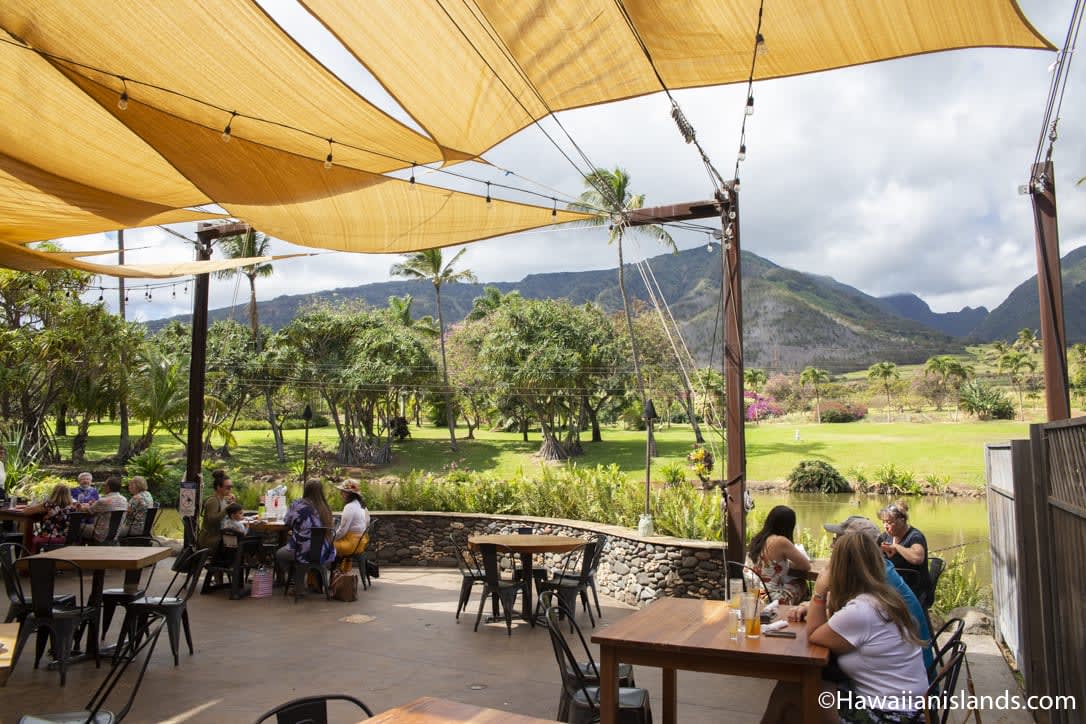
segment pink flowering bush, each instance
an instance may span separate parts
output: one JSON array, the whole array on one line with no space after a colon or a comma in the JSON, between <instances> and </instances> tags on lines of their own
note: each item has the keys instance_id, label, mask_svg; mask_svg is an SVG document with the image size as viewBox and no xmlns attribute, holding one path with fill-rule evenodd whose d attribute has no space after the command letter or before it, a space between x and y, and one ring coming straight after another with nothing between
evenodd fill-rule
<instances>
[{"instance_id":1,"label":"pink flowering bush","mask_svg":"<svg viewBox=\"0 0 1086 724\"><path fill-rule=\"evenodd\" d=\"M756 422L771 417L776 417L784 414L784 410L771 395L761 395L752 391L747 391L744 393L745 401L745 414L747 422Z\"/></svg>"}]
</instances>

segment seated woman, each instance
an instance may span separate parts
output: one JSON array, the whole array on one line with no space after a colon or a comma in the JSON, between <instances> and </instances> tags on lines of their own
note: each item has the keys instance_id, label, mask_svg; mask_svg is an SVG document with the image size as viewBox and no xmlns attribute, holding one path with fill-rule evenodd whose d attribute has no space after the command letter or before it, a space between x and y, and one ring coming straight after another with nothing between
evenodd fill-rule
<instances>
[{"instance_id":1,"label":"seated woman","mask_svg":"<svg viewBox=\"0 0 1086 724\"><path fill-rule=\"evenodd\" d=\"M226 513L227 506L236 501L233 492L233 482L224 469L217 469L212 473L213 483L213 495L206 497L202 507L202 521L198 541L198 547L207 548L214 551L219 544L221 536L221 526Z\"/></svg>"},{"instance_id":2,"label":"seated woman","mask_svg":"<svg viewBox=\"0 0 1086 724\"><path fill-rule=\"evenodd\" d=\"M287 512L284 521L290 532L287 544L276 551L276 561L285 575L289 574L293 562L307 562L309 558L312 528L320 527L331 528L333 521L332 514L325 498L321 481L311 480L304 486L302 498L292 503ZM335 549L330 534L324 540L319 559L322 565L329 565L335 558Z\"/></svg>"},{"instance_id":3,"label":"seated woman","mask_svg":"<svg viewBox=\"0 0 1086 724\"><path fill-rule=\"evenodd\" d=\"M921 602L930 601L931 586L928 557L928 546L924 534L909 524L908 507L904 501L897 501L878 512L885 532L879 536L878 542L883 553L899 572L912 571L912 573L903 573L903 578Z\"/></svg>"},{"instance_id":4,"label":"seated woman","mask_svg":"<svg viewBox=\"0 0 1086 724\"><path fill-rule=\"evenodd\" d=\"M810 605L796 609L796 613L806 618L808 641L829 648L841 670L848 678L853 691L852 701L874 702L880 698L883 705L907 705L925 694L928 684L917 626L901 596L887 583L884 565L878 547L870 537L857 533L842 535L835 543L829 564L818 576ZM763 724L799 721L802 710L801 688L798 684L778 682L762 720ZM873 704L867 708L822 708L827 722L911 722L916 709L875 709ZM835 692L835 686L824 681L824 691Z\"/></svg>"},{"instance_id":5,"label":"seated woman","mask_svg":"<svg viewBox=\"0 0 1086 724\"><path fill-rule=\"evenodd\" d=\"M807 596L807 584L805 578L792 576L792 572L805 572L811 569L810 559L792 542L797 518L793 509L780 504L769 511L762 529L751 540L749 551L749 565L759 575L771 599L789 605L799 603Z\"/></svg>"},{"instance_id":6,"label":"seated woman","mask_svg":"<svg viewBox=\"0 0 1086 724\"><path fill-rule=\"evenodd\" d=\"M37 505L28 506L25 511L31 514L45 514L39 524L39 528L32 540L31 553L36 553L42 545L63 545L66 540L69 524L69 514L76 509L69 487L64 483L55 485L49 498L42 503Z\"/></svg>"},{"instance_id":7,"label":"seated woman","mask_svg":"<svg viewBox=\"0 0 1086 724\"><path fill-rule=\"evenodd\" d=\"M364 551L369 542L367 530L370 522L370 516L362 498L359 482L348 478L337 487L344 502L340 522L335 532L333 542L337 557L344 560L342 564L346 570L350 570L351 562L349 557Z\"/></svg>"},{"instance_id":8,"label":"seated woman","mask_svg":"<svg viewBox=\"0 0 1086 724\"><path fill-rule=\"evenodd\" d=\"M128 511L121 525L120 532L120 537L125 537L131 535L141 535L144 527L147 509L154 507L153 497L149 494L147 480L142 476L136 475L129 480L128 487L131 496L128 502Z\"/></svg>"}]
</instances>

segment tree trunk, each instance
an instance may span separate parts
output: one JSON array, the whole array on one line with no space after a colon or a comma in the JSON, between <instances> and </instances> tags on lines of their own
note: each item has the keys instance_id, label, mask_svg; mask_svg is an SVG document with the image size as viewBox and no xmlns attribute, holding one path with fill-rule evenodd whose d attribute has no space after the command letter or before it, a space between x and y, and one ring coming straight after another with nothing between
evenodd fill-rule
<instances>
[{"instance_id":1,"label":"tree trunk","mask_svg":"<svg viewBox=\"0 0 1086 724\"><path fill-rule=\"evenodd\" d=\"M591 426L591 442L602 442L602 437L601 430L596 409L586 403L585 407L588 415Z\"/></svg>"},{"instance_id":2,"label":"tree trunk","mask_svg":"<svg viewBox=\"0 0 1086 724\"><path fill-rule=\"evenodd\" d=\"M700 428L694 408L692 391L685 375L682 376L685 393L683 403L695 436L695 442L698 444L704 444L704 438Z\"/></svg>"},{"instance_id":3,"label":"tree trunk","mask_svg":"<svg viewBox=\"0 0 1086 724\"><path fill-rule=\"evenodd\" d=\"M440 291L440 285L434 284L439 319L439 338L442 361L442 368L444 392L446 404L446 417L450 439L451 450L456 453L458 449L455 434L455 413L453 407L453 401L449 384L448 378L443 316Z\"/></svg>"},{"instance_id":4,"label":"tree trunk","mask_svg":"<svg viewBox=\"0 0 1086 724\"><path fill-rule=\"evenodd\" d=\"M85 412L83 417L79 424L77 433L72 442L72 460L73 464L82 464L85 460L86 445L89 435L90 412Z\"/></svg>"},{"instance_id":5,"label":"tree trunk","mask_svg":"<svg viewBox=\"0 0 1086 724\"><path fill-rule=\"evenodd\" d=\"M67 404L62 404L58 406L58 410L56 418L55 435L59 437L67 437L66 422Z\"/></svg>"},{"instance_id":6,"label":"tree trunk","mask_svg":"<svg viewBox=\"0 0 1086 724\"><path fill-rule=\"evenodd\" d=\"M529 422L527 418L521 418L519 421L520 430L522 435L522 441L527 442L529 441L528 433L529 431Z\"/></svg>"}]
</instances>

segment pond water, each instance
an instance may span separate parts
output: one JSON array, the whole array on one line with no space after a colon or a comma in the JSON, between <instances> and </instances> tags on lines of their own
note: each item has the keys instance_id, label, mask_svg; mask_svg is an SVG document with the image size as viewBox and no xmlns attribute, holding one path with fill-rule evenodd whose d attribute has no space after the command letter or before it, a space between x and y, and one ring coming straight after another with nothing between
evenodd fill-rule
<instances>
[{"instance_id":1,"label":"pond water","mask_svg":"<svg viewBox=\"0 0 1086 724\"><path fill-rule=\"evenodd\" d=\"M929 554L951 561L961 549L976 566L978 579L983 585L991 585L991 564L989 552L988 517L985 498L927 496L908 498L910 523L925 534L929 547ZM896 499L890 496L845 494L829 495L806 493L753 493L758 521L775 505L787 505L797 512L797 529L808 528L813 533L821 532L823 523L839 523L851 515L862 515L879 524L877 515L879 510Z\"/></svg>"}]
</instances>

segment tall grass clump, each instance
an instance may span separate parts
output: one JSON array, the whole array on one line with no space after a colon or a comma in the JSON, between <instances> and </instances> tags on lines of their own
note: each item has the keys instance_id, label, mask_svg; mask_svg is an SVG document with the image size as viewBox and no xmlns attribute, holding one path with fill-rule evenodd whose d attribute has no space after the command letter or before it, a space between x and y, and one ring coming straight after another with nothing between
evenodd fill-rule
<instances>
[{"instance_id":1,"label":"tall grass clump","mask_svg":"<svg viewBox=\"0 0 1086 724\"><path fill-rule=\"evenodd\" d=\"M958 607L982 607L990 601L990 589L978 581L975 562L968 557L964 549L959 549L952 561L948 561L937 585L935 599L932 609L942 617Z\"/></svg>"}]
</instances>

